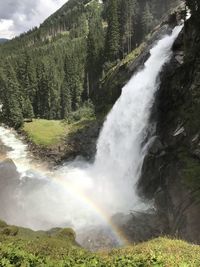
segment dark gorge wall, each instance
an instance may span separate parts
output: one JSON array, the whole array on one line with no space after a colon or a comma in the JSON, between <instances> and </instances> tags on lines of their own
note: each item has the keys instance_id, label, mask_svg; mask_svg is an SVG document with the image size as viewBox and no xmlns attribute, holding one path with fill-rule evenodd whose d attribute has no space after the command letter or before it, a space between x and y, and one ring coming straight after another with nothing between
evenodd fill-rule
<instances>
[{"instance_id":1,"label":"dark gorge wall","mask_svg":"<svg viewBox=\"0 0 200 267\"><path fill-rule=\"evenodd\" d=\"M159 92L156 97L153 120L157 122L157 128L156 135L147 155L144 162L142 176L138 186L140 194L149 199L155 198L155 203L159 214L168 221L167 234L171 234L196 243L200 243L200 223L199 225L200 213L200 48L200 32L198 20L193 15L185 24L184 30L183 30L173 46L174 55L170 63L165 68L161 76L161 86Z\"/></svg>"}]
</instances>

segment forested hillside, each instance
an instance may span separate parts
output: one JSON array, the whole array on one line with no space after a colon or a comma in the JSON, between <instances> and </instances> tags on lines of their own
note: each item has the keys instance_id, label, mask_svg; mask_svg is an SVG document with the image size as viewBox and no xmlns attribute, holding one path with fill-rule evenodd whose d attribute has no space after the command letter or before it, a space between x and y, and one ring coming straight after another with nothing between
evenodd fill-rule
<instances>
[{"instance_id":1,"label":"forested hillside","mask_svg":"<svg viewBox=\"0 0 200 267\"><path fill-rule=\"evenodd\" d=\"M4 43L8 41L8 39L2 38L0 38L0 44Z\"/></svg>"},{"instance_id":2,"label":"forested hillside","mask_svg":"<svg viewBox=\"0 0 200 267\"><path fill-rule=\"evenodd\" d=\"M17 128L23 123L23 119L32 117L50 119L64 119L69 117L71 113L77 110L90 100L97 106L101 82L108 70L143 42L148 33L160 22L162 17L172 8L177 5L180 1L168 0L153 0L149 1L145 0L106 0L102 1L96 0L69 0L63 7L45 21L39 28L35 28L10 41L5 44L0 45L0 101L2 105L1 120L5 122L10 126Z\"/></svg>"}]
</instances>

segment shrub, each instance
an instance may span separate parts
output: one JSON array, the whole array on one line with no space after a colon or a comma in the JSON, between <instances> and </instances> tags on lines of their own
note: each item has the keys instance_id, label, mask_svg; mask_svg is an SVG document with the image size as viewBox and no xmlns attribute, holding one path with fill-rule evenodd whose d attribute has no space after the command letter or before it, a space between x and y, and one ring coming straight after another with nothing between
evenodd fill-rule
<instances>
[{"instance_id":1,"label":"shrub","mask_svg":"<svg viewBox=\"0 0 200 267\"><path fill-rule=\"evenodd\" d=\"M89 102L86 102L76 111L70 113L66 119L67 123L71 123L79 121L83 119L89 119L87 120L94 118L95 116L94 106L92 102L91 101L87 101Z\"/></svg>"},{"instance_id":2,"label":"shrub","mask_svg":"<svg viewBox=\"0 0 200 267\"><path fill-rule=\"evenodd\" d=\"M7 227L7 226L6 222L5 222L1 220L0 221L0 228L2 228Z\"/></svg>"},{"instance_id":3,"label":"shrub","mask_svg":"<svg viewBox=\"0 0 200 267\"><path fill-rule=\"evenodd\" d=\"M75 241L76 237L76 234L74 230L70 228L66 228L62 229L58 232L57 237L62 238L66 238L71 241Z\"/></svg>"},{"instance_id":4,"label":"shrub","mask_svg":"<svg viewBox=\"0 0 200 267\"><path fill-rule=\"evenodd\" d=\"M4 235L11 236L16 236L18 233L18 227L14 226L10 226L5 228L4 228L1 233Z\"/></svg>"}]
</instances>

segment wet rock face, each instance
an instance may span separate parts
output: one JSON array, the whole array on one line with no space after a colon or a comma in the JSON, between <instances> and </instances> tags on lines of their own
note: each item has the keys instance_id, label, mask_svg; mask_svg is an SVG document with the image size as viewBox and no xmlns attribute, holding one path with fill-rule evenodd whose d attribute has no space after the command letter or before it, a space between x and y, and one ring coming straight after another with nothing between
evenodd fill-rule
<instances>
[{"instance_id":1,"label":"wet rock face","mask_svg":"<svg viewBox=\"0 0 200 267\"><path fill-rule=\"evenodd\" d=\"M138 243L141 242L146 241L152 238L158 237L163 235L167 235L169 233L168 226L168 221L165 215L157 212L154 211L156 210L148 210L150 211L142 212L136 212L128 215L118 214L114 215L112 220L129 243L130 242Z\"/></svg>"},{"instance_id":2,"label":"wet rock face","mask_svg":"<svg viewBox=\"0 0 200 267\"><path fill-rule=\"evenodd\" d=\"M199 202L200 196L200 107L200 36L199 27L192 18L186 22L184 30L177 39L173 47L174 55L170 63L164 69L161 75L161 86L156 98L155 110L152 119L157 121L156 142L152 143L149 152L144 161L142 176L138 185L138 190L141 195L150 199L154 198L158 213L163 212L167 215L169 229L169 233L192 242L200 243L200 206Z\"/></svg>"},{"instance_id":3,"label":"wet rock face","mask_svg":"<svg viewBox=\"0 0 200 267\"><path fill-rule=\"evenodd\" d=\"M13 161L9 159L3 160L5 161L0 162L0 218L6 220L9 216L11 210L15 202L15 191L19 183L19 175L17 171L16 167Z\"/></svg>"},{"instance_id":4,"label":"wet rock face","mask_svg":"<svg viewBox=\"0 0 200 267\"><path fill-rule=\"evenodd\" d=\"M19 178L19 173L18 175L17 169L14 163L11 159L7 159L1 162L0 163L0 182L4 181L3 180L7 181L8 184L9 182L9 180L15 180Z\"/></svg>"},{"instance_id":5,"label":"wet rock face","mask_svg":"<svg viewBox=\"0 0 200 267\"><path fill-rule=\"evenodd\" d=\"M118 240L116 238L110 231L111 230L106 227L102 226L96 226L94 227L87 228L86 226L84 230L79 232L77 240L80 245L85 248L89 249L90 251L105 250L118 247L120 245Z\"/></svg>"},{"instance_id":6,"label":"wet rock face","mask_svg":"<svg viewBox=\"0 0 200 267\"><path fill-rule=\"evenodd\" d=\"M80 156L86 159L87 160L93 160L96 153L96 143L102 126L102 122L98 121L94 122L92 122L88 125L82 129L78 130L75 134L73 134L66 139L65 142L66 149L63 154L62 160L64 161L69 160L67 161L72 160L78 156Z\"/></svg>"},{"instance_id":7,"label":"wet rock face","mask_svg":"<svg viewBox=\"0 0 200 267\"><path fill-rule=\"evenodd\" d=\"M8 151L10 151L10 148L6 147L2 142L0 139L0 160L3 159L5 159Z\"/></svg>"},{"instance_id":8,"label":"wet rock face","mask_svg":"<svg viewBox=\"0 0 200 267\"><path fill-rule=\"evenodd\" d=\"M132 213L127 215L120 213L115 215L111 218L112 226L115 225L114 229L116 233L114 236L110 228L107 228L102 226L98 226L91 228L84 228L84 230L78 234L78 242L84 247L91 250L108 249L122 246L127 245L133 242L137 243L149 240L149 239L169 234L168 221L165 215L160 213L155 212L155 210L150 210L146 212L142 212Z\"/></svg>"}]
</instances>

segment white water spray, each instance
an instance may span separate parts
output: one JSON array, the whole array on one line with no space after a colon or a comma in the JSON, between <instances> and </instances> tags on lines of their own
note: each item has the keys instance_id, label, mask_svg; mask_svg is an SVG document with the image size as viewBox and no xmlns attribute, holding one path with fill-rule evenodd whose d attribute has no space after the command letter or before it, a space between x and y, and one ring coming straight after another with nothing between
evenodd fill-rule
<instances>
[{"instance_id":1,"label":"white water spray","mask_svg":"<svg viewBox=\"0 0 200 267\"><path fill-rule=\"evenodd\" d=\"M151 55L145 64L144 69L137 73L122 90L122 95L116 103L107 118L102 129L97 145L97 152L94 164L91 165L84 162L73 162L53 172L45 171L37 168L29 161L26 146L11 133L6 129L0 126L0 138L5 145L10 147L14 150L8 153L8 157L14 160L20 172L27 171L27 168L33 170L31 174L27 172L21 180L18 188L13 189L13 198L15 199L7 213L2 219L6 219L9 223L29 227L35 229L47 229L51 227L62 226L73 226L77 231L83 227L102 223L106 223L107 218L118 212L129 213L130 210L141 209L141 203L137 195L134 187L139 178L144 156L142 145L146 136L146 131L154 99L155 92L157 91L159 84L158 78L164 64L168 62L172 54L171 48L182 27L182 25L174 29L171 35L163 37L154 47L151 51Z\"/></svg>"},{"instance_id":2,"label":"white water spray","mask_svg":"<svg viewBox=\"0 0 200 267\"><path fill-rule=\"evenodd\" d=\"M27 145L23 143L23 141L19 139L16 138L16 134L14 130L8 129L9 128L0 127L0 139L4 145L11 149L11 150L7 152L7 157L13 160L16 165L17 169L20 173L24 173L28 170L29 170L31 166L30 163L30 159L27 150Z\"/></svg>"}]
</instances>

